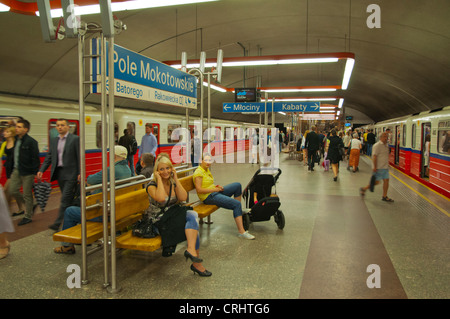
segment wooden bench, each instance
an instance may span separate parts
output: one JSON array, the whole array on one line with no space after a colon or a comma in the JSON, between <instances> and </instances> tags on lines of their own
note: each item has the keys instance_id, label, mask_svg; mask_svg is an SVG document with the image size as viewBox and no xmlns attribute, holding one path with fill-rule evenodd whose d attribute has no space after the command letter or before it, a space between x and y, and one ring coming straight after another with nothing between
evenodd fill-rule
<instances>
[{"instance_id":1,"label":"wooden bench","mask_svg":"<svg viewBox=\"0 0 450 319\"><path fill-rule=\"evenodd\" d=\"M193 207L193 209L197 212L198 216L200 219L200 224L203 224L203 218L207 217L208 219L206 223L211 225L210 215L218 209L219 207L215 205L208 205L203 203L199 200L197 201L188 203L187 205ZM180 183L182 184L184 189L189 193L190 191L195 190L195 187L194 182L192 176L188 176L188 178L184 178L180 179Z\"/></svg>"},{"instance_id":2,"label":"wooden bench","mask_svg":"<svg viewBox=\"0 0 450 319\"><path fill-rule=\"evenodd\" d=\"M160 248L161 244L161 237L159 236L152 238L143 238L137 237L132 235L132 231L131 230L124 234L116 238L116 247L126 249L146 251L152 252ZM213 205L208 205L204 204L199 201L195 202L187 203L188 206L192 206L194 211L196 211L200 219L201 224L203 218L208 217L208 221L210 224L210 215L220 207ZM178 179L183 187L188 192L195 190L192 176L188 176ZM122 206L119 206L116 198L116 214L117 214L119 207L127 208ZM127 213L132 213L129 208ZM148 198L147 200L147 207L148 205ZM130 196L134 196L131 193Z\"/></svg>"},{"instance_id":3,"label":"wooden bench","mask_svg":"<svg viewBox=\"0 0 450 319\"><path fill-rule=\"evenodd\" d=\"M142 184L139 184L116 190L115 205L116 216L115 220L116 224L116 230L124 229L133 224L142 218L142 214L149 205L148 194ZM97 240L103 237L103 223L90 221L90 219L103 215L103 209L101 204L102 198L102 194L89 195L86 199L86 207L90 207L86 211L86 221L87 244L91 244ZM161 240L160 236L153 238L141 238L133 236L130 230L116 238L116 247L118 248L147 251L154 251L160 248L161 244ZM81 231L81 224L75 226L57 233L53 234L53 240L77 244L82 244ZM207 217L210 224L210 215L220 207L213 205L207 205L197 201L186 204L192 207L197 213L202 222L203 218ZM188 193L195 190L192 176L188 176L180 178L180 182Z\"/></svg>"},{"instance_id":4,"label":"wooden bench","mask_svg":"<svg viewBox=\"0 0 450 319\"><path fill-rule=\"evenodd\" d=\"M141 219L143 210L144 210L148 207L148 199L144 190L145 183L140 183L138 184L118 189L116 189L116 229L119 230L131 225ZM103 237L103 223L90 221L92 219L103 215L103 208L101 204L102 200L102 193L86 196L86 216L87 244L91 244L99 239ZM82 244L81 231L81 224L78 225L62 231L58 232L53 235L53 240L58 241L76 244ZM134 213L125 216L122 214L117 214L118 211L117 206L118 203L122 204L124 203L133 209ZM136 202L128 197L132 193L136 196ZM144 203L147 205L135 206L144 199L145 199Z\"/></svg>"}]
</instances>

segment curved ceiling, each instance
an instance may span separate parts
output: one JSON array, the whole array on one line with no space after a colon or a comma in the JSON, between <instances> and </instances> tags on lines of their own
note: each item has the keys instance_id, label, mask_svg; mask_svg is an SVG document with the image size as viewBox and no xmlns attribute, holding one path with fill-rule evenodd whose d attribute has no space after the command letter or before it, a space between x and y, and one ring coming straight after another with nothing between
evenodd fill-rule
<instances>
[{"instance_id":1,"label":"curved ceiling","mask_svg":"<svg viewBox=\"0 0 450 319\"><path fill-rule=\"evenodd\" d=\"M160 61L180 60L182 51L187 52L188 59L198 59L201 51L205 51L208 58L216 58L218 48L223 50L225 58L248 56L350 52L355 54L355 64L348 89L335 92L322 92L320 96L343 96L345 115L363 115L366 121L377 121L439 108L450 104L450 0L405 0L399 1L381 0L221 0L207 3L118 12L114 15L127 25L127 30L115 36L115 43L131 50ZM42 39L39 17L10 12L0 12L1 45L0 50L0 93L21 96L78 101L77 40L68 38L47 44ZM262 87L341 85L344 64L339 63L326 64L311 64L223 68L222 85L229 88L242 87L256 87L258 77ZM211 92L211 113L212 117L250 122L259 122L256 116L236 113L222 113L222 103L234 101L234 93ZM180 114L185 114L184 109L117 97L116 106L147 109ZM369 17L368 6L373 3L379 4L381 28L368 28L367 21ZM271 93L268 97L313 97L318 93ZM100 23L100 15L83 16L82 21ZM90 103L99 103L99 97L91 94L85 99ZM200 115L200 110L191 110L190 115ZM55 26L59 19L53 19ZM36 1L21 1L27 3Z\"/></svg>"}]
</instances>

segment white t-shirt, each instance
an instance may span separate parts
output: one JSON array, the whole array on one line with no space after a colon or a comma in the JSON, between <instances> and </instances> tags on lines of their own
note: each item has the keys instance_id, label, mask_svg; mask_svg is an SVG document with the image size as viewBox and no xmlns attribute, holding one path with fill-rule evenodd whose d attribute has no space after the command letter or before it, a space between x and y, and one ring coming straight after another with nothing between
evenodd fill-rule
<instances>
[{"instance_id":1,"label":"white t-shirt","mask_svg":"<svg viewBox=\"0 0 450 319\"><path fill-rule=\"evenodd\" d=\"M351 142L351 149L360 149L361 141L357 139L353 138Z\"/></svg>"},{"instance_id":2,"label":"white t-shirt","mask_svg":"<svg viewBox=\"0 0 450 319\"><path fill-rule=\"evenodd\" d=\"M387 143L385 144L380 141L378 141L378 142L374 144L372 151L372 157L377 155L377 165L376 169L388 169L389 167L389 157L390 151L389 146Z\"/></svg>"}]
</instances>

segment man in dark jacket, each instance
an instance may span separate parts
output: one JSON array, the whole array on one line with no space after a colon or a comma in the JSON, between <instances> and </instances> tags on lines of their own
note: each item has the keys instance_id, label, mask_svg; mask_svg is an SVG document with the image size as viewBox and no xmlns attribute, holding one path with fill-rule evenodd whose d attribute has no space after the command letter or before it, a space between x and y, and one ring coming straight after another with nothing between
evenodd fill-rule
<instances>
[{"instance_id":1,"label":"man in dark jacket","mask_svg":"<svg viewBox=\"0 0 450 319\"><path fill-rule=\"evenodd\" d=\"M310 171L314 171L314 157L317 152L319 149L320 143L319 136L316 132L317 128L314 126L312 126L311 130L306 137L305 142L305 148L307 148L308 152L308 170Z\"/></svg>"},{"instance_id":2,"label":"man in dark jacket","mask_svg":"<svg viewBox=\"0 0 450 319\"><path fill-rule=\"evenodd\" d=\"M376 142L376 138L375 134L374 134L372 129L369 129L369 133L367 135L367 155L370 156L372 155L372 148L373 146Z\"/></svg>"},{"instance_id":3,"label":"man in dark jacket","mask_svg":"<svg viewBox=\"0 0 450 319\"><path fill-rule=\"evenodd\" d=\"M57 119L56 126L59 136L51 138L47 155L37 175L37 179L41 180L43 174L51 165L51 181L57 180L61 193L61 197L59 213L53 224L48 227L51 229L57 231L62 223L65 209L73 204L73 200L75 196L76 189L80 175L79 136L69 133L70 127L67 119Z\"/></svg>"},{"instance_id":4,"label":"man in dark jacket","mask_svg":"<svg viewBox=\"0 0 450 319\"><path fill-rule=\"evenodd\" d=\"M135 175L134 170L134 155L136 154L137 150L137 142L134 136L130 134L129 130L125 128L123 132L124 134L119 140L118 144L125 147L128 150L127 157L128 164L131 170L132 176L134 176Z\"/></svg>"},{"instance_id":5,"label":"man in dark jacket","mask_svg":"<svg viewBox=\"0 0 450 319\"><path fill-rule=\"evenodd\" d=\"M23 219L17 224L20 226L31 222L34 211L33 202L33 195L32 190L35 176L39 169L40 162L39 155L38 143L35 139L28 135L30 128L30 122L24 119L20 119L16 125L16 139L14 151L14 166L9 185L11 194L16 200L22 204L25 204L25 214ZM20 191L21 186L23 189L23 195Z\"/></svg>"}]
</instances>

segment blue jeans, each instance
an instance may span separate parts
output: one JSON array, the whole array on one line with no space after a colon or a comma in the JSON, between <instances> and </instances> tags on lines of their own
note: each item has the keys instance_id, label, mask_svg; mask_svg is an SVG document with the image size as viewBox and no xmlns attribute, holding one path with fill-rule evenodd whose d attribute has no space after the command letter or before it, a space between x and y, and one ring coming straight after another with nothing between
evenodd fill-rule
<instances>
[{"instance_id":1,"label":"blue jeans","mask_svg":"<svg viewBox=\"0 0 450 319\"><path fill-rule=\"evenodd\" d=\"M242 209L241 202L235 199L231 198L231 196L237 197L242 195L242 188L240 183L236 182L224 186L224 190L221 192L215 192L210 194L203 202L208 205L215 205L224 208L233 210L233 214L234 218L242 216Z\"/></svg>"},{"instance_id":2,"label":"blue jeans","mask_svg":"<svg viewBox=\"0 0 450 319\"><path fill-rule=\"evenodd\" d=\"M191 210L188 210L186 213L186 222L185 229L193 229L198 231L199 230L199 226L197 220L195 219L199 216L198 215L195 211ZM197 235L197 238L195 248L197 250L199 249L200 245L199 235Z\"/></svg>"},{"instance_id":3,"label":"blue jeans","mask_svg":"<svg viewBox=\"0 0 450 319\"><path fill-rule=\"evenodd\" d=\"M372 154L372 150L373 144L369 144L368 142L367 147L366 154L369 156L373 155Z\"/></svg>"},{"instance_id":4,"label":"blue jeans","mask_svg":"<svg viewBox=\"0 0 450 319\"><path fill-rule=\"evenodd\" d=\"M81 208L77 206L71 206L67 207L64 213L64 217L62 229L63 230L73 227L81 223ZM90 221L98 222L102 222L103 218L101 216L91 219ZM62 245L65 246L74 246L74 244L72 243L67 243L63 242Z\"/></svg>"}]
</instances>

